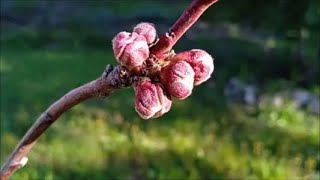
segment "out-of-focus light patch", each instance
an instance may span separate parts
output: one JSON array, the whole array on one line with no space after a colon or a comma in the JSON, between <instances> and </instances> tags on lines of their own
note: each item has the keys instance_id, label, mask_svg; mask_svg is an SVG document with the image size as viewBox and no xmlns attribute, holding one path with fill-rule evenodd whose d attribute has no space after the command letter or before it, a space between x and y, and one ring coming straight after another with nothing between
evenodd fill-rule
<instances>
[{"instance_id":1,"label":"out-of-focus light patch","mask_svg":"<svg viewBox=\"0 0 320 180\"><path fill-rule=\"evenodd\" d=\"M310 36L310 34L308 30L303 28L301 31L301 35L303 39L309 38Z\"/></svg>"},{"instance_id":2,"label":"out-of-focus light patch","mask_svg":"<svg viewBox=\"0 0 320 180\"><path fill-rule=\"evenodd\" d=\"M276 42L274 38L272 36L270 39L269 37L266 41L265 45L265 49L272 49L276 47Z\"/></svg>"},{"instance_id":3,"label":"out-of-focus light patch","mask_svg":"<svg viewBox=\"0 0 320 180\"><path fill-rule=\"evenodd\" d=\"M229 35L232 37L239 37L239 30L238 26L234 24L230 24L228 28L229 30Z\"/></svg>"},{"instance_id":4,"label":"out-of-focus light patch","mask_svg":"<svg viewBox=\"0 0 320 180\"><path fill-rule=\"evenodd\" d=\"M14 134L10 133L4 133L3 135L2 133L0 140L1 140L1 144L5 146L3 147L11 147L11 149L13 145L14 146L18 141L17 137ZM2 150L4 151L3 148Z\"/></svg>"},{"instance_id":5,"label":"out-of-focus light patch","mask_svg":"<svg viewBox=\"0 0 320 180\"><path fill-rule=\"evenodd\" d=\"M135 125L133 125L131 129L132 136L134 143L135 144L143 149L151 152L162 151L168 148L168 144L165 140L160 137L156 135L150 135L140 129L139 126Z\"/></svg>"},{"instance_id":6,"label":"out-of-focus light patch","mask_svg":"<svg viewBox=\"0 0 320 180\"><path fill-rule=\"evenodd\" d=\"M203 148L199 148L197 151L197 157L202 158L205 156L205 152L204 152Z\"/></svg>"},{"instance_id":7,"label":"out-of-focus light patch","mask_svg":"<svg viewBox=\"0 0 320 180\"><path fill-rule=\"evenodd\" d=\"M11 65L9 65L2 57L0 60L0 73L5 73L11 71L12 68Z\"/></svg>"},{"instance_id":8,"label":"out-of-focus light patch","mask_svg":"<svg viewBox=\"0 0 320 180\"><path fill-rule=\"evenodd\" d=\"M19 108L16 113L15 116L15 117L17 121L18 122L22 124L26 124L30 118L30 114L28 112L25 108L26 107L19 107Z\"/></svg>"},{"instance_id":9,"label":"out-of-focus light patch","mask_svg":"<svg viewBox=\"0 0 320 180\"><path fill-rule=\"evenodd\" d=\"M149 149L151 151L161 151L167 149L168 146L167 145L166 141L162 140L162 142L160 139L150 138L147 136L143 136L141 139L141 146L146 149Z\"/></svg>"},{"instance_id":10,"label":"out-of-focus light patch","mask_svg":"<svg viewBox=\"0 0 320 180\"><path fill-rule=\"evenodd\" d=\"M284 103L284 101L282 97L280 96L276 96L271 100L273 100L273 104L277 107L279 107L283 105Z\"/></svg>"},{"instance_id":11,"label":"out-of-focus light patch","mask_svg":"<svg viewBox=\"0 0 320 180\"><path fill-rule=\"evenodd\" d=\"M176 134L173 138L172 143L174 148L175 146L179 152L183 152L187 150L193 149L195 146L195 139L193 135L192 134L188 135L182 134Z\"/></svg>"}]
</instances>

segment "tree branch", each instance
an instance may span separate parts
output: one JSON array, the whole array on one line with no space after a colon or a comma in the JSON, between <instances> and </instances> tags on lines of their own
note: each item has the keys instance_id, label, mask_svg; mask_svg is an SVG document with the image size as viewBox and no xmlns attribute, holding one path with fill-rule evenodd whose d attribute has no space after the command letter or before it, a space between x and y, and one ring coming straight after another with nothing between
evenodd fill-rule
<instances>
[{"instance_id":1,"label":"tree branch","mask_svg":"<svg viewBox=\"0 0 320 180\"><path fill-rule=\"evenodd\" d=\"M1 168L0 175L0 180L6 180L18 169L25 165L27 161L26 156L38 139L44 132L53 123L65 112L76 105L88 99L101 96L104 97L109 96L114 90L129 86L131 86L134 74L123 67L119 66L112 68L109 65L101 77L84 85L72 90L50 106L36 121L24 136ZM177 21L171 28L171 31L161 37L156 45L151 48L151 54L152 54L159 58L166 57L168 52L178 40L198 19L205 10L218 0L194 0Z\"/></svg>"},{"instance_id":2,"label":"tree branch","mask_svg":"<svg viewBox=\"0 0 320 180\"><path fill-rule=\"evenodd\" d=\"M194 0L170 29L167 33L162 36L161 36L159 40L155 46L151 47L150 52L154 55L160 59L166 58L169 52L175 44L181 37L199 18L205 11L207 9L213 4L219 0Z\"/></svg>"},{"instance_id":3,"label":"tree branch","mask_svg":"<svg viewBox=\"0 0 320 180\"><path fill-rule=\"evenodd\" d=\"M19 143L4 165L2 166L0 174L1 180L6 180L11 176L13 172L24 165L26 163L20 162L26 160L25 157L37 140L49 126L53 123L65 112L74 106L90 98L95 97L102 97L109 96L114 90L131 85L131 78L124 67L118 66L113 69L109 66L108 66L105 73L97 79L81 86L69 92L54 103L43 113L40 116L33 125L28 131Z\"/></svg>"}]
</instances>

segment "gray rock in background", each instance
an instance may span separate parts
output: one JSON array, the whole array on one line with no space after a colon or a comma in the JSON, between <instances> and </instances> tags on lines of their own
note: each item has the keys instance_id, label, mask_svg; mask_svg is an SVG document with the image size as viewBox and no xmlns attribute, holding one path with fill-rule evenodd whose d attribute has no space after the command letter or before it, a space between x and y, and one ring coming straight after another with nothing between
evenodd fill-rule
<instances>
[{"instance_id":1,"label":"gray rock in background","mask_svg":"<svg viewBox=\"0 0 320 180\"><path fill-rule=\"evenodd\" d=\"M224 90L224 94L228 102L229 101L230 102L243 103L247 105L251 105L252 106L257 104L258 102L259 97L258 96L258 90L256 86L254 85L245 83L240 80L236 78L231 78L225 86Z\"/></svg>"},{"instance_id":2,"label":"gray rock in background","mask_svg":"<svg viewBox=\"0 0 320 180\"><path fill-rule=\"evenodd\" d=\"M256 85L246 83L235 77L229 80L226 84L224 89L224 93L225 97L228 102L244 104L245 105L254 106L261 103L262 99L259 97L268 97L263 94L259 94L259 90ZM285 100L288 100L294 103L298 109L302 109L306 110L311 113L315 114L320 115L320 97L314 94L309 91L302 89L296 89L286 92L280 92L282 91L277 92L271 97L273 104L277 106L282 105Z\"/></svg>"},{"instance_id":3,"label":"gray rock in background","mask_svg":"<svg viewBox=\"0 0 320 180\"><path fill-rule=\"evenodd\" d=\"M317 96L306 90L301 89L297 89L292 92L292 100L296 105L298 108L302 108L306 109L312 113L319 114L320 114L320 98Z\"/></svg>"}]
</instances>

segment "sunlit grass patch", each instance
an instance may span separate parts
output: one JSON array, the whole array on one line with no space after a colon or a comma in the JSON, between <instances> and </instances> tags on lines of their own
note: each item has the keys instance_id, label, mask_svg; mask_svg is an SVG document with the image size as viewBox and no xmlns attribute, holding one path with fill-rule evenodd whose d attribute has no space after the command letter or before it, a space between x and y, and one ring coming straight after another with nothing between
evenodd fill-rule
<instances>
[{"instance_id":1,"label":"sunlit grass patch","mask_svg":"<svg viewBox=\"0 0 320 180\"><path fill-rule=\"evenodd\" d=\"M301 179L315 179L319 173L319 121L318 117L297 109L289 102L277 107L267 103L258 108L253 112L249 112L239 104L231 108L224 102L223 91L223 79L216 75L216 85L206 84L196 89L191 97L184 101L175 101L170 112L158 119L152 120L141 120L134 110L134 94L132 89L125 89L114 93L111 97L104 99L94 99L77 106L65 114L48 130L31 151L28 164L14 175L12 179L69 179L73 178L82 179L100 179L104 178L115 179L143 178L152 179ZM1 75L1 163L40 113L46 109L52 102L70 90L101 75L107 63L116 63L111 52L88 49L61 49L55 50L45 49L41 50L21 49L18 54L15 49L8 48L1 56L1 60L9 67Z\"/></svg>"},{"instance_id":2,"label":"sunlit grass patch","mask_svg":"<svg viewBox=\"0 0 320 180\"><path fill-rule=\"evenodd\" d=\"M153 177L166 179L171 178L208 178L221 177L227 178L280 179L293 179L316 175L307 169L315 167L311 164L315 159L298 160L294 158L279 157L271 155L263 146L263 142L255 144L253 153L245 142L240 147L229 134L218 135L214 129L214 122L204 125L199 121L172 119L174 123L169 126L160 125L160 128L154 128L159 125L151 124L144 128L137 123L113 124L112 116L107 117L95 111L91 113L81 114L72 111L70 118L63 118L53 126L35 147L29 157L30 159L28 166L15 175L13 179L24 177L31 179L39 178L50 174L55 178L68 176L75 174L85 178L88 174L87 169L95 173L97 178L105 176L110 177L121 177L125 178L136 176L137 170L139 176L151 178ZM203 132L205 126L210 127L210 131ZM302 163L308 165L302 169ZM186 125L180 126L184 120ZM117 167L119 171L112 171ZM32 173L37 169L37 173Z\"/></svg>"}]
</instances>

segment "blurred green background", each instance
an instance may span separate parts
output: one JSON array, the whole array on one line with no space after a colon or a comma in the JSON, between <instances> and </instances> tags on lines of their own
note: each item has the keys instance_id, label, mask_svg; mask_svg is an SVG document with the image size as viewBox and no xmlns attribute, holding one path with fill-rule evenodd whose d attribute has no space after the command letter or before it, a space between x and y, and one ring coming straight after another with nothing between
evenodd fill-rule
<instances>
[{"instance_id":1,"label":"blurred green background","mask_svg":"<svg viewBox=\"0 0 320 180\"><path fill-rule=\"evenodd\" d=\"M209 52L215 59L215 71L211 79L195 89L191 97L183 101L175 101L170 112L155 120L141 120L134 109L133 89L126 89L116 92L106 99L95 99L82 103L66 113L42 136L29 155L29 163L15 174L11 179L199 179L320 179L319 99L320 91L319 79L320 33L320 0L272 0L268 1L256 0L220 0L207 11L201 18L185 35L174 48L176 52L196 48L200 48ZM1 86L1 165L19 140L39 115L53 102L70 90L100 76L107 64L117 64L112 54L111 39L116 33L123 30L131 31L133 26L142 21L155 23L161 35L166 32L191 1L152 0L130 0L108 1L34 0L30 1L16 0L1 0L1 55L0 64Z\"/></svg>"}]
</instances>

